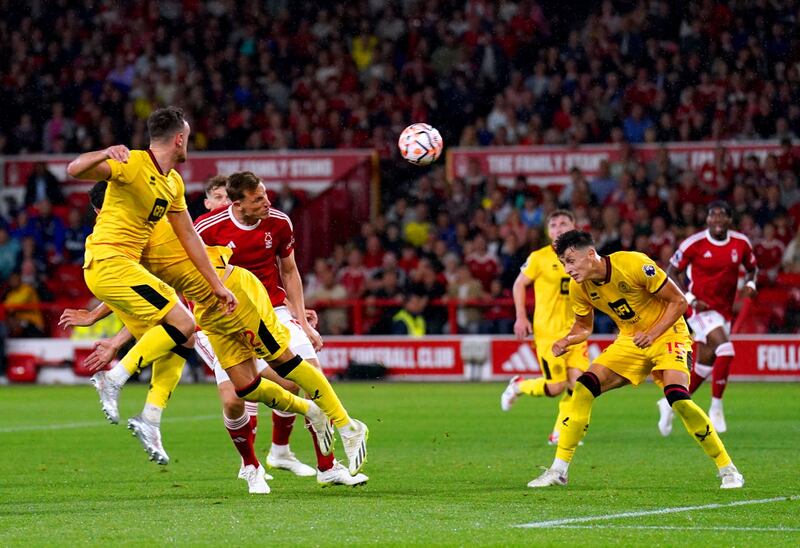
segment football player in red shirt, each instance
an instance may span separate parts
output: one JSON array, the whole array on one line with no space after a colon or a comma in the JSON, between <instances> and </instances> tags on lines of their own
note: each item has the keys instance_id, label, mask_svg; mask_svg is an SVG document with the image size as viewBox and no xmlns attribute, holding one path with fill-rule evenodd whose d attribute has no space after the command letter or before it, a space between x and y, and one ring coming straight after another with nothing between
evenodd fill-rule
<instances>
[{"instance_id":1,"label":"football player in red shirt","mask_svg":"<svg viewBox=\"0 0 800 548\"><path fill-rule=\"evenodd\" d=\"M215 177L207 184L205 206L211 211L197 218L194 225L207 246L222 245L233 249L231 264L245 268L257 276L266 288L278 319L289 329L291 336L290 349L321 370L316 351L322 348L322 339L307 318L315 320L316 314L304 309L302 280L294 258L294 237L292 223L288 216L272 207L263 184L251 172L241 172L229 177L220 184ZM361 472L352 477L347 468L335 460L333 453L322 455L312 433L317 459L317 470L300 462L290 450L289 439L296 415L273 410L272 446L266 460L269 467L289 470L300 476L316 476L320 485L359 485L367 482L368 477ZM243 460L243 466L255 459L254 444L258 408L238 398L232 384L216 358L207 338L201 331L197 336L196 350L214 371L223 405L225 423ZM277 376L261 359L256 366L262 375L296 394L300 391L296 385Z\"/></svg>"},{"instance_id":2,"label":"football player in red shirt","mask_svg":"<svg viewBox=\"0 0 800 548\"><path fill-rule=\"evenodd\" d=\"M706 222L708 228L685 239L671 258L667 273L685 293L692 312L688 322L698 346L698 355L691 374L690 393L694 393L706 378L712 377L712 397L709 417L717 432L722 433L727 430L722 403L722 399L735 351L729 335L740 269L743 265L746 272L742 297L751 298L757 294L756 285L757 269L752 244L744 234L731 230L731 209L728 203L719 200L709 203ZM663 398L657 402L660 411L659 428L662 435L667 436L671 433L673 414L667 400ZM680 273L685 271L689 282L687 292L680 279Z\"/></svg>"}]
</instances>

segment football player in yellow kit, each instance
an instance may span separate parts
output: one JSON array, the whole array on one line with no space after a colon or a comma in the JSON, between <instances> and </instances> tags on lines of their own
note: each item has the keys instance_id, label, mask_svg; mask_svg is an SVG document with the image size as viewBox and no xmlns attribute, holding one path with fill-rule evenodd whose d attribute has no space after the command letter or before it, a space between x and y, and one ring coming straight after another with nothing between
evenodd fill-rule
<instances>
[{"instance_id":1,"label":"football player in yellow kit","mask_svg":"<svg viewBox=\"0 0 800 548\"><path fill-rule=\"evenodd\" d=\"M566 412L554 461L550 468L529 483L528 487L542 487L567 484L568 468L578 444L587 432L593 401L604 392L630 384L638 385L650 375L663 390L666 398L689 432L718 468L722 488L738 488L743 486L744 478L737 470L705 412L692 401L688 389L692 342L683 315L688 305L683 293L648 256L635 252L619 252L606 256L598 255L590 233L575 230L562 234L556 242L555 250L570 278L570 296L575 317L573 325L567 335L552 344L552 353L560 357L573 345L583 343L592 332L594 308L607 313L616 323L620 333L615 340L577 380L572 400Z\"/></svg>"},{"instance_id":2,"label":"football player in yellow kit","mask_svg":"<svg viewBox=\"0 0 800 548\"><path fill-rule=\"evenodd\" d=\"M524 379L520 376L513 377L501 396L501 410L508 411L521 393L535 397L553 397L564 394L559 402L559 413L548 441L551 445L558 443L561 422L573 392L575 381L588 366L588 346L586 342L574 345L562 356L556 357L551 353L552 344L568 332L573 322L573 316L569 296L569 278L555 253L554 246L550 244L530 253L513 285L513 296L516 312L514 332L518 340L523 340L533 332L535 348L543 376L533 379ZM575 228L573 214L566 210L554 210L547 218L548 237L553 243L562 234ZM535 304L532 327L528 318L525 304L527 289L532 283L534 288Z\"/></svg>"}]
</instances>

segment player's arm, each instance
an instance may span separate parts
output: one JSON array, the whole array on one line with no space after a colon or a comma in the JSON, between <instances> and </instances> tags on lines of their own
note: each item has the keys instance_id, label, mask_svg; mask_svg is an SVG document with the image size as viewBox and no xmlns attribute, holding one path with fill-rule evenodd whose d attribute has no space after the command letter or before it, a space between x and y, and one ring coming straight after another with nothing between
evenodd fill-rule
<instances>
[{"instance_id":1,"label":"player's arm","mask_svg":"<svg viewBox=\"0 0 800 548\"><path fill-rule=\"evenodd\" d=\"M521 271L514 282L512 289L512 295L514 303L516 318L513 329L518 340L522 340L532 333L532 328L526 308L526 301L527 289L533 280Z\"/></svg>"},{"instance_id":2,"label":"player's arm","mask_svg":"<svg viewBox=\"0 0 800 548\"><path fill-rule=\"evenodd\" d=\"M745 298L752 298L756 296L757 292L756 282L759 271L757 265L752 248L748 239L748 248L742 262L746 272L744 282L744 286L742 290L742 296Z\"/></svg>"},{"instance_id":3,"label":"player's arm","mask_svg":"<svg viewBox=\"0 0 800 548\"><path fill-rule=\"evenodd\" d=\"M306 313L303 290L303 283L294 256L294 251L292 251L285 257L279 257L280 273L281 279L288 298L286 304L297 322L298 321L317 352L322 349L323 343L322 339L318 332L310 325Z\"/></svg>"},{"instance_id":4,"label":"player's arm","mask_svg":"<svg viewBox=\"0 0 800 548\"><path fill-rule=\"evenodd\" d=\"M59 326L64 329L77 326L87 327L108 316L112 310L104 303L102 302L91 311L84 309L72 309L68 308L64 310L59 320Z\"/></svg>"},{"instance_id":5,"label":"player's arm","mask_svg":"<svg viewBox=\"0 0 800 548\"><path fill-rule=\"evenodd\" d=\"M77 179L101 181L110 178L112 174L111 166L105 160L114 160L122 163L126 163L130 156L130 151L125 145L114 145L103 150L84 153L70 163L67 168L67 172L70 177Z\"/></svg>"},{"instance_id":6,"label":"player's arm","mask_svg":"<svg viewBox=\"0 0 800 548\"><path fill-rule=\"evenodd\" d=\"M664 312L657 321L644 332L640 331L635 333L633 340L634 344L641 348L646 348L652 344L652 342L664 333L680 319L686 311L688 306L687 299L672 279L666 278L663 284L653 295L657 298L665 302L667 306Z\"/></svg>"},{"instance_id":7,"label":"player's arm","mask_svg":"<svg viewBox=\"0 0 800 548\"><path fill-rule=\"evenodd\" d=\"M568 347L586 341L591 334L593 329L593 310L590 309L586 315L580 315L576 314L574 322L570 330L565 337L561 338L553 344L552 349L553 354L557 357L566 353Z\"/></svg>"},{"instance_id":8,"label":"player's arm","mask_svg":"<svg viewBox=\"0 0 800 548\"><path fill-rule=\"evenodd\" d=\"M167 216L175 233L193 264L209 283L215 295L219 300L227 313L232 312L238 304L236 298L222 283L209 259L203 242L194 227L186 209L179 211L168 211Z\"/></svg>"}]
</instances>

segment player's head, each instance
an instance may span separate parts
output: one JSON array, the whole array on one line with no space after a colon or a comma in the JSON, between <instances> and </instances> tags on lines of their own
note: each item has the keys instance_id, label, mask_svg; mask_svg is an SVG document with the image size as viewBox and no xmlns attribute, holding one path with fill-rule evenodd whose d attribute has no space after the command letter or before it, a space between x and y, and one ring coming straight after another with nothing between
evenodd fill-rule
<instances>
[{"instance_id":1,"label":"player's head","mask_svg":"<svg viewBox=\"0 0 800 548\"><path fill-rule=\"evenodd\" d=\"M230 175L226 186L227 194L232 204L234 213L239 219L249 224L253 224L260 220L268 217L271 204L267 195L264 185L256 175L248 171L234 173Z\"/></svg>"},{"instance_id":2,"label":"player's head","mask_svg":"<svg viewBox=\"0 0 800 548\"><path fill-rule=\"evenodd\" d=\"M108 183L104 180L96 183L89 191L89 197L91 205L94 209L95 213L99 213L102 208L107 187Z\"/></svg>"},{"instance_id":3,"label":"player's head","mask_svg":"<svg viewBox=\"0 0 800 548\"><path fill-rule=\"evenodd\" d=\"M715 239L720 240L724 240L727 236L728 231L732 220L732 211L730 205L726 202L722 200L716 200L711 202L708 206L707 216L706 220L710 235Z\"/></svg>"},{"instance_id":4,"label":"player's head","mask_svg":"<svg viewBox=\"0 0 800 548\"><path fill-rule=\"evenodd\" d=\"M592 236L587 232L576 230L570 230L560 235L555 243L555 250L568 275L580 283L586 281L597 267L599 256L595 248Z\"/></svg>"},{"instance_id":5,"label":"player's head","mask_svg":"<svg viewBox=\"0 0 800 548\"><path fill-rule=\"evenodd\" d=\"M190 132L190 127L184 116L182 109L170 106L156 110L148 116L147 125L152 149L154 146L170 149L174 152L176 161L180 163L186 160L188 153L188 144Z\"/></svg>"},{"instance_id":6,"label":"player's head","mask_svg":"<svg viewBox=\"0 0 800 548\"><path fill-rule=\"evenodd\" d=\"M551 242L555 242L561 234L575 229L575 218L573 213L567 210L561 209L556 209L547 216L547 231Z\"/></svg>"},{"instance_id":7,"label":"player's head","mask_svg":"<svg viewBox=\"0 0 800 548\"><path fill-rule=\"evenodd\" d=\"M210 178L205 184L205 194L204 205L206 209L210 211L230 204L230 200L228 198L226 186L227 184L227 177L223 175L217 175Z\"/></svg>"}]
</instances>

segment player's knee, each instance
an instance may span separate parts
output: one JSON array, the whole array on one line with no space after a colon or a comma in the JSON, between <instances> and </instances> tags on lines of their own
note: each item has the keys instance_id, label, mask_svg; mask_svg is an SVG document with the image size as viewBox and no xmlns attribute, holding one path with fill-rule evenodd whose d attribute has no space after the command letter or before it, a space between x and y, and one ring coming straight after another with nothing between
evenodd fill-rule
<instances>
[{"instance_id":1,"label":"player's knee","mask_svg":"<svg viewBox=\"0 0 800 548\"><path fill-rule=\"evenodd\" d=\"M175 342L176 346L181 346L187 343L188 339L187 334L182 330L174 325L166 322L162 324L164 329L171 338Z\"/></svg>"},{"instance_id":2,"label":"player's knee","mask_svg":"<svg viewBox=\"0 0 800 548\"><path fill-rule=\"evenodd\" d=\"M672 406L677 402L683 400L691 400L691 396L687 388L681 385L672 384L664 387L664 393L667 400L670 406Z\"/></svg>"},{"instance_id":3,"label":"player's knee","mask_svg":"<svg viewBox=\"0 0 800 548\"><path fill-rule=\"evenodd\" d=\"M563 392L566 387L567 382L559 382L557 383L547 383L545 386L545 391L546 395L550 397L554 397L559 395Z\"/></svg>"},{"instance_id":4,"label":"player's knee","mask_svg":"<svg viewBox=\"0 0 800 548\"><path fill-rule=\"evenodd\" d=\"M600 382L598 378L594 373L587 371L582 374L577 380L576 385L580 384L590 391L595 398L599 396L602 391Z\"/></svg>"},{"instance_id":5,"label":"player's knee","mask_svg":"<svg viewBox=\"0 0 800 548\"><path fill-rule=\"evenodd\" d=\"M234 419L242 416L245 410L244 401L234 394L233 397L228 397L223 400L223 412L226 417Z\"/></svg>"},{"instance_id":6,"label":"player's knee","mask_svg":"<svg viewBox=\"0 0 800 548\"><path fill-rule=\"evenodd\" d=\"M711 374L713 370L713 366L711 366L698 363L694 365L694 371L696 375L704 379L708 378Z\"/></svg>"},{"instance_id":7,"label":"player's knee","mask_svg":"<svg viewBox=\"0 0 800 548\"><path fill-rule=\"evenodd\" d=\"M193 316L181 305L177 305L168 313L163 324L165 327L169 325L182 334L184 340L177 344L185 344L194 333L196 325Z\"/></svg>"},{"instance_id":8,"label":"player's knee","mask_svg":"<svg viewBox=\"0 0 800 548\"><path fill-rule=\"evenodd\" d=\"M728 341L718 345L715 351L716 356L724 356L731 357L735 356L735 352L734 347L732 342Z\"/></svg>"},{"instance_id":9,"label":"player's knee","mask_svg":"<svg viewBox=\"0 0 800 548\"><path fill-rule=\"evenodd\" d=\"M295 354L294 356L283 362L272 366L275 372L280 376L285 378L303 361L301 357Z\"/></svg>"}]
</instances>

